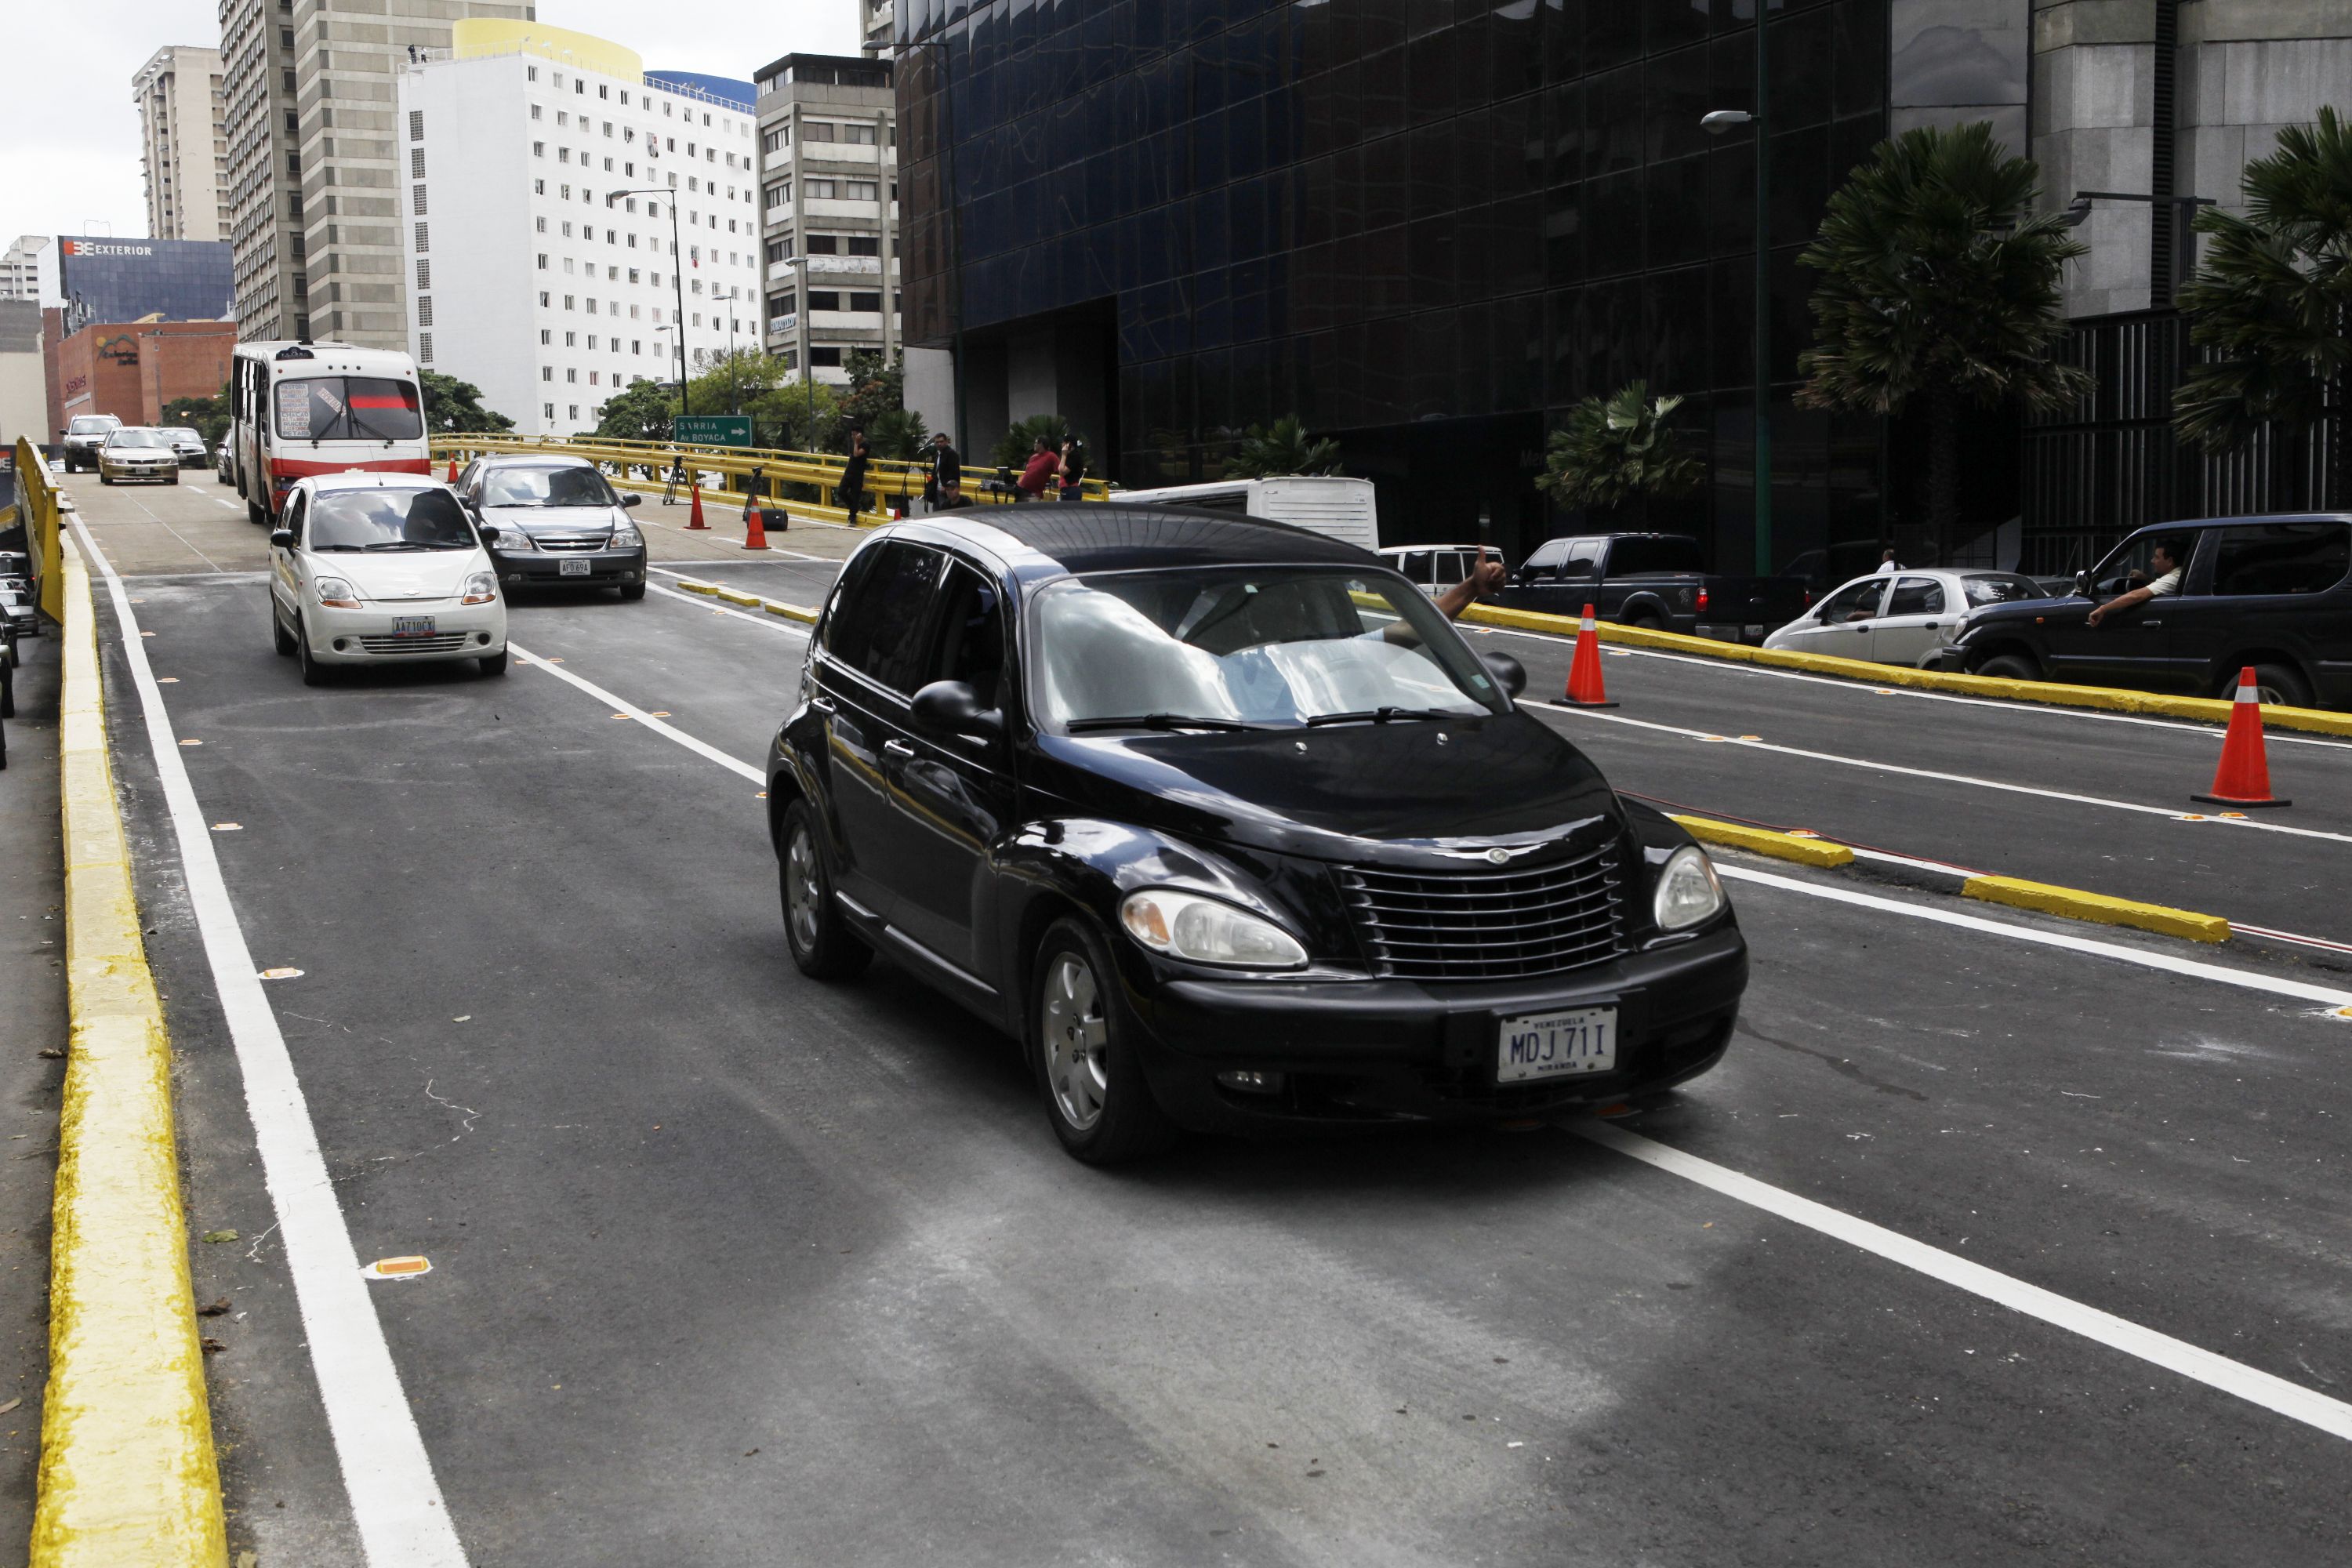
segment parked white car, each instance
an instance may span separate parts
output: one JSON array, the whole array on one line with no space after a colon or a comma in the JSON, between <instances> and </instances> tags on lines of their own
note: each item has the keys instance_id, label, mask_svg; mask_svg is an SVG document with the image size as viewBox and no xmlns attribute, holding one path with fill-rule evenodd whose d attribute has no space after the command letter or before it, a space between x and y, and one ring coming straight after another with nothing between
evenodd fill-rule
<instances>
[{"instance_id":1,"label":"parked white car","mask_svg":"<svg viewBox=\"0 0 2352 1568\"><path fill-rule=\"evenodd\" d=\"M1765 639L1764 647L1916 667L1935 662L1945 647L1958 641L1972 611L1988 605L2051 596L2032 579L2014 573L1962 569L1908 570L1863 576L1844 584L1801 616L1775 630Z\"/></svg>"},{"instance_id":2,"label":"parked white car","mask_svg":"<svg viewBox=\"0 0 2352 1568\"><path fill-rule=\"evenodd\" d=\"M1478 559L1481 546L1474 543L1396 546L1381 548L1376 553L1390 566L1433 597L1465 580ZM1503 562L1502 552L1490 546L1486 548L1490 560Z\"/></svg>"},{"instance_id":3,"label":"parked white car","mask_svg":"<svg viewBox=\"0 0 2352 1568\"><path fill-rule=\"evenodd\" d=\"M485 675L502 675L508 663L506 612L492 562L471 520L449 486L414 475L354 470L299 480L286 499L282 526L270 533L272 626L277 652L299 658L306 684L321 684L329 666L475 658Z\"/></svg>"}]
</instances>

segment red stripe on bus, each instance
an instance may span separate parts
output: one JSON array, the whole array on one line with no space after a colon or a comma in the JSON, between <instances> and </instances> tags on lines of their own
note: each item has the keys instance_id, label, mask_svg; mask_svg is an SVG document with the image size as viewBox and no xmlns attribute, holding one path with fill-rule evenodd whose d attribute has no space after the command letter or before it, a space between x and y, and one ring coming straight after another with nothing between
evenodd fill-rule
<instances>
[{"instance_id":1,"label":"red stripe on bus","mask_svg":"<svg viewBox=\"0 0 2352 1568\"><path fill-rule=\"evenodd\" d=\"M414 402L399 396L370 395L352 395L348 400L349 405L357 408L409 409L417 406Z\"/></svg>"},{"instance_id":2,"label":"red stripe on bus","mask_svg":"<svg viewBox=\"0 0 2352 1568\"><path fill-rule=\"evenodd\" d=\"M422 457L414 458L324 461L277 458L270 459L270 473L274 479L290 479L357 470L361 471L431 474L430 459Z\"/></svg>"}]
</instances>

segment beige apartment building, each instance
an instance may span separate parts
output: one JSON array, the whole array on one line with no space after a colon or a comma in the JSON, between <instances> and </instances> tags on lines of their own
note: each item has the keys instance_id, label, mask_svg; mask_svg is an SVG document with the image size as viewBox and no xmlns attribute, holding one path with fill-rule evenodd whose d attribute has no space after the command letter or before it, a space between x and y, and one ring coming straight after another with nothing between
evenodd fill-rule
<instances>
[{"instance_id":1,"label":"beige apartment building","mask_svg":"<svg viewBox=\"0 0 2352 1568\"><path fill-rule=\"evenodd\" d=\"M295 100L295 0L220 0L225 130L227 147L226 237L232 245L235 307L240 340L301 338L310 333L302 246L302 208Z\"/></svg>"},{"instance_id":2,"label":"beige apartment building","mask_svg":"<svg viewBox=\"0 0 2352 1568\"><path fill-rule=\"evenodd\" d=\"M214 243L226 237L227 196L229 183L222 57L216 48L171 45L157 51L133 77L133 100L141 118L142 166L150 237Z\"/></svg>"},{"instance_id":3,"label":"beige apartment building","mask_svg":"<svg viewBox=\"0 0 2352 1568\"><path fill-rule=\"evenodd\" d=\"M771 63L757 75L765 346L787 368L834 384L846 383L846 356L861 349L893 356L900 345L896 114L891 60L793 53Z\"/></svg>"}]
</instances>

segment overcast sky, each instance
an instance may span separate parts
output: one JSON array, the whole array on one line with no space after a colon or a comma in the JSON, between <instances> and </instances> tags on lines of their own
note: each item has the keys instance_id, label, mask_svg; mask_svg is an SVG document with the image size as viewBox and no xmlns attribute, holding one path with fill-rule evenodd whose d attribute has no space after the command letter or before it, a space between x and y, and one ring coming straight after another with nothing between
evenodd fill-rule
<instances>
[{"instance_id":1,"label":"overcast sky","mask_svg":"<svg viewBox=\"0 0 2352 1568\"><path fill-rule=\"evenodd\" d=\"M24 234L96 233L125 237L146 236L136 110L131 103L131 79L158 47L177 43L213 47L218 44L217 0L5 0L5 47L0 58L0 247ZM538 0L539 20L598 35L636 49L652 68L705 71L748 79L759 67L790 51L855 53L857 45L855 0Z\"/></svg>"}]
</instances>

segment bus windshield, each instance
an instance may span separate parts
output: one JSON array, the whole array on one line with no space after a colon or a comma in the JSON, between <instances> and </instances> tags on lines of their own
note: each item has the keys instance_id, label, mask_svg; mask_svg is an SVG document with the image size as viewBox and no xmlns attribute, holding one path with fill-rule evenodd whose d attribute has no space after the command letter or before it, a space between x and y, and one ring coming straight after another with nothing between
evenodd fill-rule
<instances>
[{"instance_id":1,"label":"bus windshield","mask_svg":"<svg viewBox=\"0 0 2352 1568\"><path fill-rule=\"evenodd\" d=\"M276 435L285 440L411 440L424 434L418 390L414 383L386 378L331 375L282 380L276 385Z\"/></svg>"}]
</instances>

